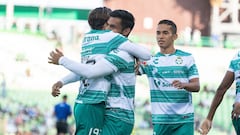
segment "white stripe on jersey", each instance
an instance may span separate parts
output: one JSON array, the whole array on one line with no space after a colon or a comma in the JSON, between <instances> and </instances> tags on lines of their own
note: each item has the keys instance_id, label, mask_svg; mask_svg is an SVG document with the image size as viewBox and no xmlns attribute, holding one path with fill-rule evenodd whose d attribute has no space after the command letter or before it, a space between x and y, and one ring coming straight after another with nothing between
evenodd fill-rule
<instances>
[{"instance_id":1,"label":"white stripe on jersey","mask_svg":"<svg viewBox=\"0 0 240 135\"><path fill-rule=\"evenodd\" d=\"M187 103L179 103L177 104L173 103L175 104L169 103L162 103L152 102L151 104L152 110L152 114L183 114L192 113L194 110L193 106L191 105L193 104Z\"/></svg>"},{"instance_id":2,"label":"white stripe on jersey","mask_svg":"<svg viewBox=\"0 0 240 135\"><path fill-rule=\"evenodd\" d=\"M134 110L134 105L132 104L130 104L134 102L134 99L130 98L122 97L108 97L108 103L106 108L119 108L129 110Z\"/></svg>"},{"instance_id":3,"label":"white stripe on jersey","mask_svg":"<svg viewBox=\"0 0 240 135\"><path fill-rule=\"evenodd\" d=\"M129 86L134 85L135 87L136 81L135 73L134 75L130 75L133 73L124 73L118 72L113 75L114 77L114 82L119 85L120 83L122 87L123 86ZM118 77L115 77L116 76Z\"/></svg>"}]
</instances>

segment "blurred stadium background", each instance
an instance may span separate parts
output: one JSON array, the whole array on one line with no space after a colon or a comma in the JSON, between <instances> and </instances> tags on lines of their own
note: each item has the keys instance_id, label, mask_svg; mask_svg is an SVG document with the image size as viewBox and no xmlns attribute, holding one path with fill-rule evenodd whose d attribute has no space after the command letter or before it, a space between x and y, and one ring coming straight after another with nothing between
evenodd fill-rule
<instances>
[{"instance_id":1,"label":"blurred stadium background","mask_svg":"<svg viewBox=\"0 0 240 135\"><path fill-rule=\"evenodd\" d=\"M87 19L88 12L92 9L99 6L107 6L113 9L123 9L128 10L134 14L136 19L136 25L130 37L131 41L144 45L154 53L159 50L155 42L155 27L159 20L164 19L172 19L177 23L179 30L179 37L176 43L176 47L190 52L194 55L200 74L201 89L200 93L193 94L193 101L195 108L195 127L197 128L200 123L207 114L208 110L216 89L218 85L221 81L228 67L230 61L240 46L239 37L240 31L239 18L239 0L180 0L182 1L174 0L153 0L150 2L134 0L130 1L112 0L70 0L66 1L62 0L0 0L0 84L0 135L12 135L17 128L26 134L52 135L56 132L54 128L54 118L52 117L53 105L62 100L60 97L54 98L51 95L51 87L54 82L69 72L63 68L48 64L47 59L50 51L57 47L62 49L66 56L76 60L80 59L79 53L81 50L81 39L84 33L89 30ZM153 133L150 126L151 120L149 113L149 92L147 78L143 76L137 78L136 99L136 121L133 135L149 135ZM228 91L214 118L213 128L208 135L235 135L233 127L231 123L230 114L235 92L235 84ZM67 85L62 90L62 94L69 94L69 102L73 106L74 100L77 93L78 83ZM74 131L74 121L73 116L69 121Z\"/></svg>"}]
</instances>

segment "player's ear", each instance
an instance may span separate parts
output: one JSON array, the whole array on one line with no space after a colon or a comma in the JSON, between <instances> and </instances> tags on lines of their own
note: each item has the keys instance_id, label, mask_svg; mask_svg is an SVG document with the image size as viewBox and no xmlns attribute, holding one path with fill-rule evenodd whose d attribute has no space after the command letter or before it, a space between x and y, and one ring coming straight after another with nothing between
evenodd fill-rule
<instances>
[{"instance_id":1,"label":"player's ear","mask_svg":"<svg viewBox=\"0 0 240 135\"><path fill-rule=\"evenodd\" d=\"M175 37L173 37L175 41L178 37L178 34L174 34L173 36Z\"/></svg>"},{"instance_id":2,"label":"player's ear","mask_svg":"<svg viewBox=\"0 0 240 135\"><path fill-rule=\"evenodd\" d=\"M126 28L122 31L122 35L127 36L130 34L131 30L130 28Z\"/></svg>"}]
</instances>

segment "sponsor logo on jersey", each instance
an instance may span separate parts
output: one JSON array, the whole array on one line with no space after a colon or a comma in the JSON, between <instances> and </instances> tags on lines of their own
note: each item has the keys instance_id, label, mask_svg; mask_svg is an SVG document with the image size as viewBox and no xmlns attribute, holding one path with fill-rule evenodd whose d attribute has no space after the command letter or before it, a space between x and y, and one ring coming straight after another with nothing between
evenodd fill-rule
<instances>
[{"instance_id":1,"label":"sponsor logo on jersey","mask_svg":"<svg viewBox=\"0 0 240 135\"><path fill-rule=\"evenodd\" d=\"M99 40L99 36L97 35L95 36L90 36L86 37L83 39L83 43L93 42L94 41Z\"/></svg>"}]
</instances>

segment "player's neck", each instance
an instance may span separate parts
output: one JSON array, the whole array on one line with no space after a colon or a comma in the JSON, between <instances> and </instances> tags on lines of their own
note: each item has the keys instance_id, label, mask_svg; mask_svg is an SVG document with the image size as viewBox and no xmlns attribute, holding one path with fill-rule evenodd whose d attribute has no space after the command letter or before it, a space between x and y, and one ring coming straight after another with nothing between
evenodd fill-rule
<instances>
[{"instance_id":1,"label":"player's neck","mask_svg":"<svg viewBox=\"0 0 240 135\"><path fill-rule=\"evenodd\" d=\"M173 47L169 48L164 48L166 49L162 48L161 47L160 52L163 54L171 54L175 53L176 49Z\"/></svg>"}]
</instances>

